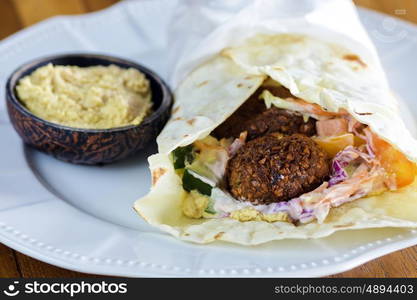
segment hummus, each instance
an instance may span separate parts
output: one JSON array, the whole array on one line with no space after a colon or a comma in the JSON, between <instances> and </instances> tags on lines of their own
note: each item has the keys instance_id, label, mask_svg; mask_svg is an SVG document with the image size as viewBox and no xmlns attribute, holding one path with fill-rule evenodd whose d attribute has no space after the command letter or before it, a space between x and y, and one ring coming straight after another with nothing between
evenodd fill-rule
<instances>
[{"instance_id":1,"label":"hummus","mask_svg":"<svg viewBox=\"0 0 417 300\"><path fill-rule=\"evenodd\" d=\"M57 66L49 64L37 69L31 74L21 79L16 87L18 97L23 104L35 115L45 120L55 123L76 128L103 129L140 124L150 111L152 106L150 84L143 74L134 68L124 69L114 65L85 67L71 66Z\"/></svg>"}]
</instances>

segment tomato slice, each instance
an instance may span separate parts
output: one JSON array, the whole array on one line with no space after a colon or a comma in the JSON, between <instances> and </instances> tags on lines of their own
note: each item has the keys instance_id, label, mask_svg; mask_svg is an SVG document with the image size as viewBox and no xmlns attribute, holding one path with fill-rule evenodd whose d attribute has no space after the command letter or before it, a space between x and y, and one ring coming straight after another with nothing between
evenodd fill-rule
<instances>
[{"instance_id":1,"label":"tomato slice","mask_svg":"<svg viewBox=\"0 0 417 300\"><path fill-rule=\"evenodd\" d=\"M381 164L388 173L395 174L396 176L397 187L402 187L411 184L414 180L417 172L417 168L416 164L407 159L407 158L403 153L396 149L387 142L373 134L372 139L373 144L375 153Z\"/></svg>"},{"instance_id":2,"label":"tomato slice","mask_svg":"<svg viewBox=\"0 0 417 300\"><path fill-rule=\"evenodd\" d=\"M355 141L355 136L351 133L348 133L336 136L316 137L314 139L315 142L328 153L329 157L333 158L338 152L342 150L348 146L352 146L356 144Z\"/></svg>"}]
</instances>

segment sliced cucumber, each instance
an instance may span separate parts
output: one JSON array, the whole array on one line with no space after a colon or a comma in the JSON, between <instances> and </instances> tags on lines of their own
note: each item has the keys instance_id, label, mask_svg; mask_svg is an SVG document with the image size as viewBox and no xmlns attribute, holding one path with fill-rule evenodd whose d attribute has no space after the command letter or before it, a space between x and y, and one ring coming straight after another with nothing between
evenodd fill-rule
<instances>
[{"instance_id":1,"label":"sliced cucumber","mask_svg":"<svg viewBox=\"0 0 417 300\"><path fill-rule=\"evenodd\" d=\"M191 170L185 169L184 172L182 179L183 188L187 191L189 192L193 190L197 190L199 192L204 195L210 196L212 191L213 185L209 184L209 183L202 180L203 178Z\"/></svg>"},{"instance_id":2,"label":"sliced cucumber","mask_svg":"<svg viewBox=\"0 0 417 300\"><path fill-rule=\"evenodd\" d=\"M188 146L176 148L172 153L173 163L175 169L181 169L185 167L186 162L190 164L193 162L194 158L193 147L192 145L188 145Z\"/></svg>"},{"instance_id":3,"label":"sliced cucumber","mask_svg":"<svg viewBox=\"0 0 417 300\"><path fill-rule=\"evenodd\" d=\"M206 213L212 214L216 214L216 211L214 209L214 201L211 199L209 199L209 201L208 205L205 210Z\"/></svg>"},{"instance_id":4,"label":"sliced cucumber","mask_svg":"<svg viewBox=\"0 0 417 300\"><path fill-rule=\"evenodd\" d=\"M193 164L187 164L185 168L192 172L195 176L196 177L209 184L213 187L215 185L217 180L216 180L215 176L211 170L205 165L203 161L200 160L200 157L198 157L191 163Z\"/></svg>"}]
</instances>

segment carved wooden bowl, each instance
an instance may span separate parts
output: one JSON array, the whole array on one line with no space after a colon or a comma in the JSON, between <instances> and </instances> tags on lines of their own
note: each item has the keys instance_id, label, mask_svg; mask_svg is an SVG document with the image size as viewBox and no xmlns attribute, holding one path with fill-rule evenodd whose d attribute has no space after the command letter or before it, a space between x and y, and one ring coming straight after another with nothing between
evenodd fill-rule
<instances>
[{"instance_id":1,"label":"carved wooden bowl","mask_svg":"<svg viewBox=\"0 0 417 300\"><path fill-rule=\"evenodd\" d=\"M15 129L25 143L57 158L68 162L82 164L91 164L110 163L131 156L142 149L159 134L169 117L173 99L172 95L168 87L158 75L141 65L122 59L102 55L84 54L71 54L49 57L35 60L17 69L9 78L6 85L6 98L9 117ZM74 65L82 67L113 64L123 68L135 68L145 74L151 85L153 106L153 112L138 125L133 125L108 129L83 129L64 126L46 121L34 115L19 101L15 88L19 80L23 77L30 74L36 69L49 63L56 65Z\"/></svg>"}]
</instances>

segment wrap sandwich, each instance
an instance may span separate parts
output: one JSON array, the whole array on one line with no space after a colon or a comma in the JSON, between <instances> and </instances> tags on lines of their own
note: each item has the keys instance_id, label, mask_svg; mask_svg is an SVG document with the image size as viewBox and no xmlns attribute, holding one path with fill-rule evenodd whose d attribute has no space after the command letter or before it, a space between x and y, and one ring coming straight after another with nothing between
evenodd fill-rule
<instances>
[{"instance_id":1,"label":"wrap sandwich","mask_svg":"<svg viewBox=\"0 0 417 300\"><path fill-rule=\"evenodd\" d=\"M384 227L417 227L417 184L416 179L417 143L402 121L396 100L378 74L378 68L358 55L343 47L311 36L296 34L258 34L233 47L227 48L198 67L185 78L175 92L175 101L171 118L157 139L159 152L148 159L153 180L149 194L135 202L134 208L147 222L183 240L199 243L207 243L218 240L250 245L288 238L321 238L339 230Z\"/></svg>"}]
</instances>

